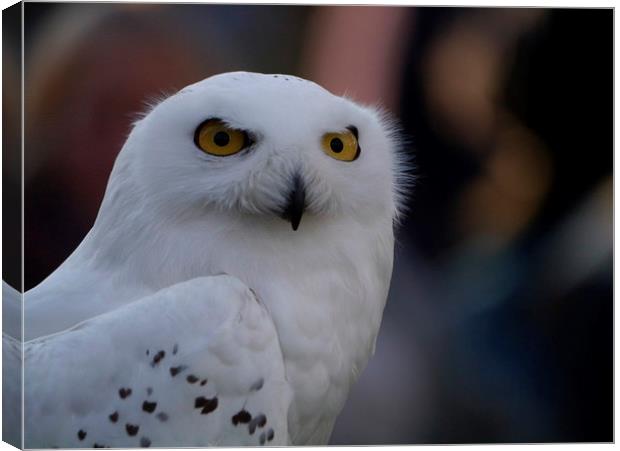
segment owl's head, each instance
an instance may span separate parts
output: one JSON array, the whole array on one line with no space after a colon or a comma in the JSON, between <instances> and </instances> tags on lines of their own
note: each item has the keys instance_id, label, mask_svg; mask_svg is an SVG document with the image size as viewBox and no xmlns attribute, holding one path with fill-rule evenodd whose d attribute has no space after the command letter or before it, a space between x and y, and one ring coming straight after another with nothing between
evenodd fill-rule
<instances>
[{"instance_id":1,"label":"owl's head","mask_svg":"<svg viewBox=\"0 0 620 451\"><path fill-rule=\"evenodd\" d=\"M332 94L315 83L291 76L237 72L218 75L189 86L154 106L135 126L117 163L117 177L129 170L134 184L151 207L166 214L198 214L215 211L231 217L282 218L295 231L313 218L355 218L362 222L377 216L395 218L399 214L404 180L403 163L398 150L399 144L393 127L383 114Z\"/></svg>"}]
</instances>

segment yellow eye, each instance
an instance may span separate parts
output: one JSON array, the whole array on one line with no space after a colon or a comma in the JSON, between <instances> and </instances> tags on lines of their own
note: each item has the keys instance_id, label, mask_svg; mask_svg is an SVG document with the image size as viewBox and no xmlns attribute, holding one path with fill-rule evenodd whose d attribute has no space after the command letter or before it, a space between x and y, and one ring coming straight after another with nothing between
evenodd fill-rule
<instances>
[{"instance_id":1,"label":"yellow eye","mask_svg":"<svg viewBox=\"0 0 620 451\"><path fill-rule=\"evenodd\" d=\"M196 129L194 137L195 144L206 153L217 156L226 156L233 155L249 145L249 140L247 135L244 131L233 129L218 119L211 119L204 122Z\"/></svg>"},{"instance_id":2,"label":"yellow eye","mask_svg":"<svg viewBox=\"0 0 620 451\"><path fill-rule=\"evenodd\" d=\"M329 156L338 160L350 162L358 158L360 151L356 134L353 130L345 130L347 131L336 133L326 133L322 138L322 142L323 151Z\"/></svg>"}]
</instances>

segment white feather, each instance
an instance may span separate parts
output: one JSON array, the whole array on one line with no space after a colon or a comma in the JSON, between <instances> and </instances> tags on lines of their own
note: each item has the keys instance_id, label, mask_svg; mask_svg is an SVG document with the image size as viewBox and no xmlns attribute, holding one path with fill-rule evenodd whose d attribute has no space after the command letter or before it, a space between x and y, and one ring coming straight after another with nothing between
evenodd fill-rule
<instances>
[{"instance_id":1,"label":"white feather","mask_svg":"<svg viewBox=\"0 0 620 451\"><path fill-rule=\"evenodd\" d=\"M286 417L291 398L289 385L285 379L283 360L274 326L265 309L240 281L230 276L196 278L173 286L145 298L82 323L66 331L32 340L25 345L25 448L112 446L118 447L161 446L169 447L223 445L286 445L288 441ZM265 417L265 425L242 421L235 424L230 420L245 411L253 418Z\"/></svg>"},{"instance_id":2,"label":"white feather","mask_svg":"<svg viewBox=\"0 0 620 451\"><path fill-rule=\"evenodd\" d=\"M400 210L405 171L394 129L379 112L333 95L316 84L293 77L236 72L212 77L190 86L154 106L144 118L138 121L118 156L94 227L69 259L45 281L25 294L25 333L28 340L65 330L80 322L110 312L106 319L78 332L94 346L108 347L115 328L100 326L117 321L121 329L131 321L122 312L128 304L140 302L163 289L191 279L225 273L235 277L257 294L275 327L292 396L287 416L287 444L326 444L349 389L373 352L391 277L394 245L393 224ZM207 118L218 118L252 134L255 144L247 150L226 158L207 155L193 144L194 129ZM321 150L322 134L341 131L352 125L359 131L360 157L351 163L335 160ZM297 232L279 217L295 176L301 176L306 188L306 210ZM182 296L171 299L170 313L183 308ZM146 345L143 327L135 328L134 340ZM59 370L54 378L74 377ZM167 338L183 331L169 329ZM221 436L214 442L232 444ZM107 362L114 367L119 364L113 357ZM84 402L105 402L102 397ZM246 376L227 373L231 379ZM49 381L41 389L52 390ZM206 322L211 313L205 308Z\"/></svg>"}]
</instances>

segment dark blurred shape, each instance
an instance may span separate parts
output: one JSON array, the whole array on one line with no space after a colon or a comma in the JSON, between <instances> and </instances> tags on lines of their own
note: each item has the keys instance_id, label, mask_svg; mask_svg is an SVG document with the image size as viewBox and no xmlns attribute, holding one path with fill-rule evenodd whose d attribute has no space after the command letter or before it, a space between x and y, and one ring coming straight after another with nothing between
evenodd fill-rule
<instances>
[{"instance_id":1,"label":"dark blurred shape","mask_svg":"<svg viewBox=\"0 0 620 451\"><path fill-rule=\"evenodd\" d=\"M3 33L2 65L3 69L2 85L3 95L2 151L3 218L3 279L18 290L22 290L22 217L21 184L22 167L21 158L21 56L21 3L6 9L2 11Z\"/></svg>"},{"instance_id":2,"label":"dark blurred shape","mask_svg":"<svg viewBox=\"0 0 620 451\"><path fill-rule=\"evenodd\" d=\"M413 31L408 25L415 9L402 7L336 6L316 7L309 19L304 57L302 61L303 76L309 78L337 95L346 95L359 102L382 106L393 111L398 109L400 91L394 88L402 82L402 69L405 61L402 57Z\"/></svg>"},{"instance_id":3,"label":"dark blurred shape","mask_svg":"<svg viewBox=\"0 0 620 451\"><path fill-rule=\"evenodd\" d=\"M598 183L602 176L611 175L613 166L613 11L604 9L588 10L557 9L550 14L544 26L525 37L516 54L514 70L510 72L505 95L506 102L531 130L539 135L549 147L555 169L554 182L539 220L552 222L571 209L576 202Z\"/></svg>"},{"instance_id":4,"label":"dark blurred shape","mask_svg":"<svg viewBox=\"0 0 620 451\"><path fill-rule=\"evenodd\" d=\"M442 356L437 367L434 427L423 441L434 443L612 441L612 230L612 49L612 10L573 10L446 9L420 8L403 95L403 119L414 138L419 180L405 233L440 285L428 288L440 333L433 345L433 352ZM447 46L456 46L438 73L434 62ZM456 86L451 97L446 91L452 78ZM571 223L579 224L571 234L566 231ZM564 249L560 255L551 249Z\"/></svg>"}]
</instances>

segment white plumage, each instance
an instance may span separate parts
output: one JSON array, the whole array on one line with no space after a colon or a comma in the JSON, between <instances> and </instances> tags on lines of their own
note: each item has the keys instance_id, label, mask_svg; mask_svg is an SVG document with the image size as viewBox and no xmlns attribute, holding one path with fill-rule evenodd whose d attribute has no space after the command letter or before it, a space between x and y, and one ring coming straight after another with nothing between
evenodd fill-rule
<instances>
[{"instance_id":1,"label":"white plumage","mask_svg":"<svg viewBox=\"0 0 620 451\"><path fill-rule=\"evenodd\" d=\"M393 254L393 223L398 214L403 189L404 167L391 126L374 110L334 95L314 83L294 77L236 72L215 76L190 86L156 105L135 125L115 163L95 225L74 253L46 280L25 294L25 443L26 447L181 446L260 444L326 444L349 389L373 352L391 277ZM223 157L202 150L197 133L205 122L228 128L230 135L213 139L223 148L237 133L245 139L242 150ZM358 144L356 156L343 160L348 140ZM342 140L326 149L321 139L333 133Z\"/></svg>"}]
</instances>

